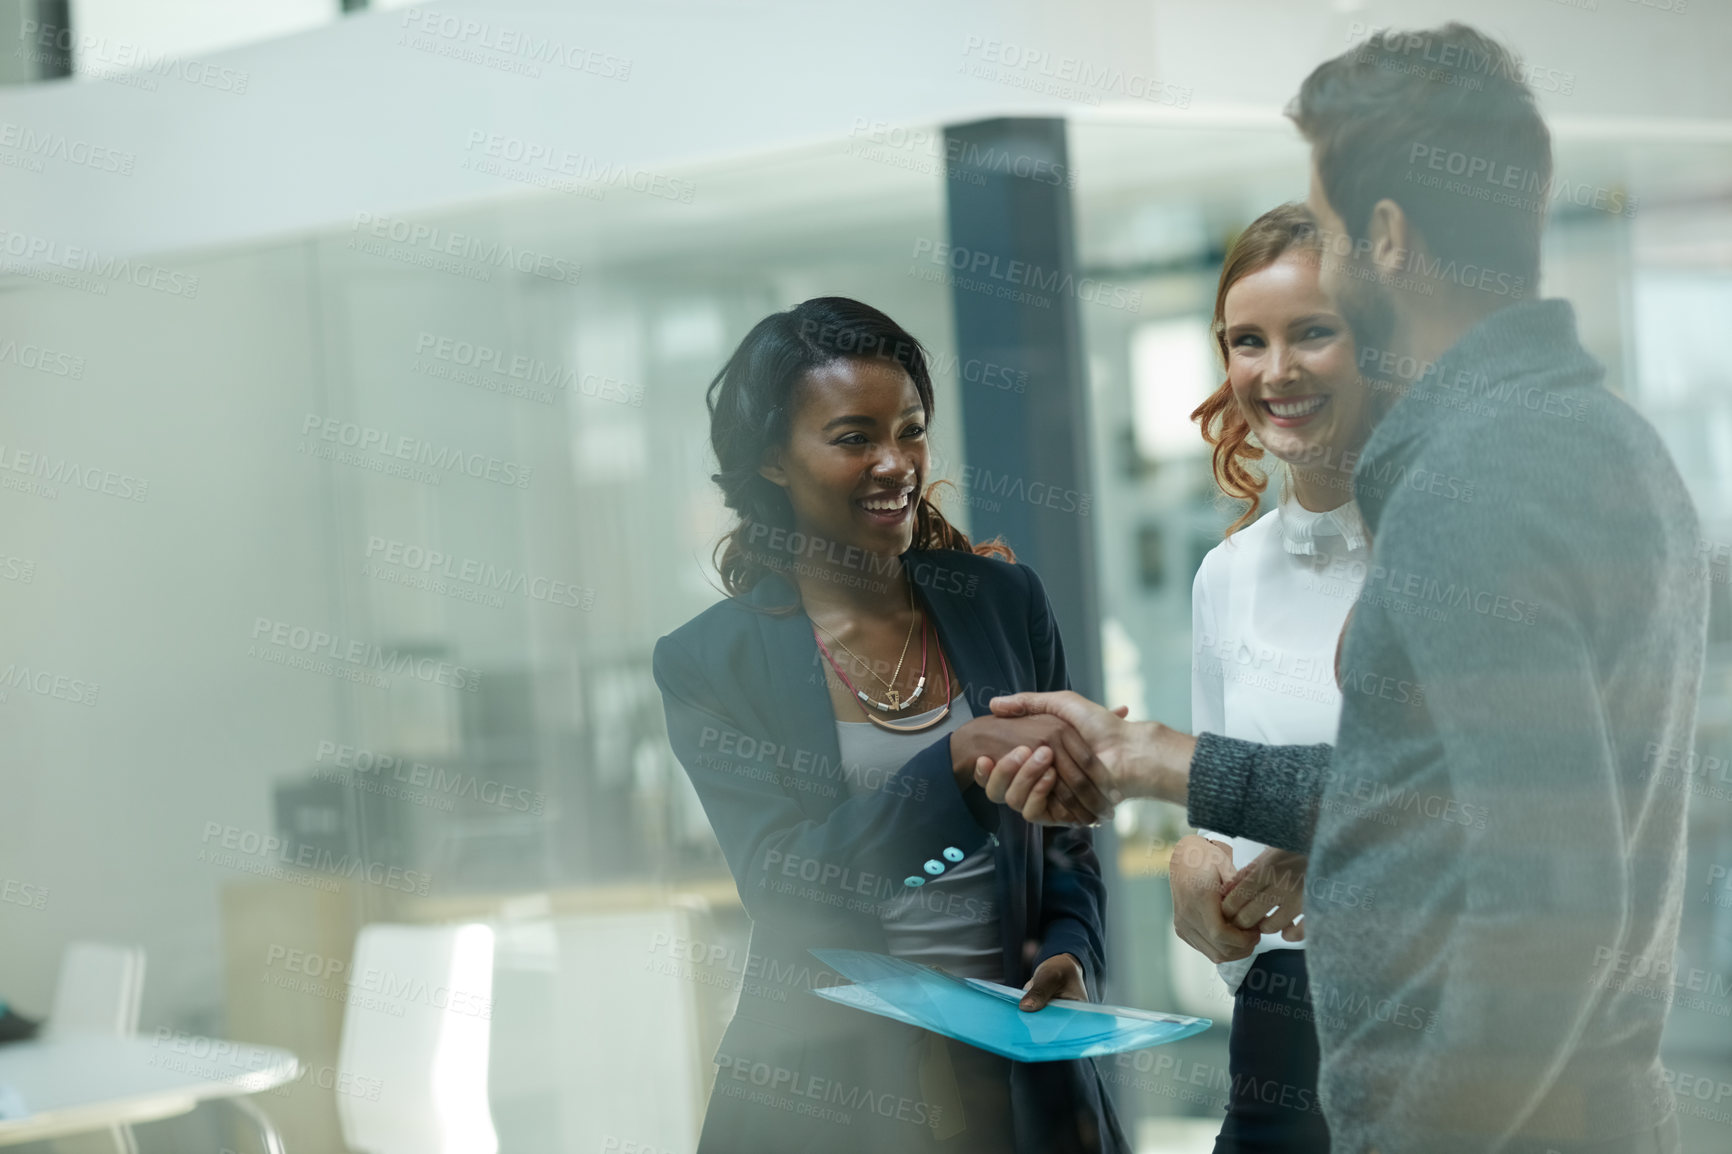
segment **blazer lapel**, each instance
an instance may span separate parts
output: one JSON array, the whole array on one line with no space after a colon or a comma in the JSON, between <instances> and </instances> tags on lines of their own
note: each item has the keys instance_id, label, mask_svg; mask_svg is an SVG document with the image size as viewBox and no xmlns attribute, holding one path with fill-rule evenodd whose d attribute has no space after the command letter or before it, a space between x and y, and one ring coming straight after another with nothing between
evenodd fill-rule
<instances>
[{"instance_id":1,"label":"blazer lapel","mask_svg":"<svg viewBox=\"0 0 1732 1154\"><path fill-rule=\"evenodd\" d=\"M757 619L771 683L763 700L773 704L776 716L766 719L779 740L784 740L793 755L808 753L818 766L834 766L841 760L834 714L810 620L802 610L781 617L762 612ZM929 613L975 717L988 713L991 697L1014 690L976 604L983 592L972 585L958 590L946 577L956 571L942 563L942 551L911 550L903 555L919 597ZM774 573L760 581L748 598L759 609L790 604L794 598L793 584ZM820 821L847 796L844 789L826 797L810 790L789 791L807 813Z\"/></svg>"},{"instance_id":2,"label":"blazer lapel","mask_svg":"<svg viewBox=\"0 0 1732 1154\"><path fill-rule=\"evenodd\" d=\"M818 662L822 661L809 619L802 609L784 615L758 614L758 626L768 669L769 683L765 694L767 731L788 748L790 760L806 755L804 763L824 769L839 765L840 751L829 693ZM831 796L820 796L820 790L785 790L812 819L821 821L847 796L839 772L829 775L836 788ZM775 573L759 581L748 598L759 609L788 605L796 599L793 584Z\"/></svg>"},{"instance_id":3,"label":"blazer lapel","mask_svg":"<svg viewBox=\"0 0 1732 1154\"><path fill-rule=\"evenodd\" d=\"M838 767L841 755L833 711L810 619L800 610L781 616L759 613L757 622L768 671L767 692L759 699L766 702L765 732L788 747L790 759L807 752L813 765ZM903 555L918 596L926 607L974 717L989 715L991 697L1032 687L1013 683L979 604L986 591L971 584L956 589L955 569L943 563L943 551L910 551ZM1006 975L1014 978L1027 916L1023 895L1040 842L1001 808L994 858L1002 895L1012 904L1001 915ZM825 797L814 790L787 790L810 819L822 822L848 795L837 772L835 793ZM758 610L792 603L794 585L777 574L761 579L748 598Z\"/></svg>"},{"instance_id":4,"label":"blazer lapel","mask_svg":"<svg viewBox=\"0 0 1732 1154\"><path fill-rule=\"evenodd\" d=\"M974 717L989 716L991 698L1027 687L1013 684L993 642L993 634L978 608L979 590L969 585L957 591L954 582L944 579L948 569L933 552L906 553L918 593L926 601L945 649L955 662L956 673ZM1011 811L1000 806L994 860L1001 895L1009 904L999 915L1005 981L1015 984L1027 921L1026 883L1039 839L1026 836L1027 826L1010 820Z\"/></svg>"},{"instance_id":5,"label":"blazer lapel","mask_svg":"<svg viewBox=\"0 0 1732 1154\"><path fill-rule=\"evenodd\" d=\"M989 712L988 703L992 697L1006 691L1007 675L994 649L977 604L979 590L971 586L959 592L946 577L956 571L942 564L942 551L911 551L903 556L915 584L916 594L924 603L934 621L941 644L948 655L974 715L979 716Z\"/></svg>"}]
</instances>

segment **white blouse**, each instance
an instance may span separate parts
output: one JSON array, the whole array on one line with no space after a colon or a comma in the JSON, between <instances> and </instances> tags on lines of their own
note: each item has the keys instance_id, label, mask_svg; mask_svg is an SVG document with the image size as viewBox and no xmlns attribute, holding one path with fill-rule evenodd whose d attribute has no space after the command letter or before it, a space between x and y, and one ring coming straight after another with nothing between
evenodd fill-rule
<instances>
[{"instance_id":1,"label":"white blouse","mask_svg":"<svg viewBox=\"0 0 1732 1154\"><path fill-rule=\"evenodd\" d=\"M1202 562L1193 585L1193 730L1274 745L1334 742L1342 700L1334 678L1334 657L1342 626L1364 580L1369 547L1368 533L1353 501L1326 513L1311 512L1285 496L1276 508L1212 549ZM1275 933L1264 935L1250 957L1216 967L1230 989L1236 990L1259 953L1304 947ZM1232 846L1235 867L1242 867L1268 847L1250 840L1198 831Z\"/></svg>"}]
</instances>

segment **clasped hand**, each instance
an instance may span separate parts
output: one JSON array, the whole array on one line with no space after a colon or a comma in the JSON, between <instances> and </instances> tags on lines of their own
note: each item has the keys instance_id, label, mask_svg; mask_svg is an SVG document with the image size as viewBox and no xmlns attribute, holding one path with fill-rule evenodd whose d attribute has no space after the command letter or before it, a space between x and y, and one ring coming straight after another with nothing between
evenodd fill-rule
<instances>
[{"instance_id":1,"label":"clasped hand","mask_svg":"<svg viewBox=\"0 0 1732 1154\"><path fill-rule=\"evenodd\" d=\"M1270 848L1236 872L1230 846L1198 835L1187 835L1176 844L1169 862L1175 931L1181 939L1217 964L1249 957L1263 934L1280 932L1285 940L1298 941L1304 938L1303 906L1306 857Z\"/></svg>"},{"instance_id":2,"label":"clasped hand","mask_svg":"<svg viewBox=\"0 0 1732 1154\"><path fill-rule=\"evenodd\" d=\"M1063 718L1049 713L1034 713L1024 716L1008 717L991 714L965 722L951 737L952 762L960 787L972 780L986 786L999 766L1008 780L1025 768L1030 782L1008 803L1018 810L1025 809L1027 791L1039 780L1043 824L1094 825L1112 816L1117 797L1110 783L1110 775L1081 733ZM1006 789L988 789L988 796L995 802L1006 803Z\"/></svg>"}]
</instances>

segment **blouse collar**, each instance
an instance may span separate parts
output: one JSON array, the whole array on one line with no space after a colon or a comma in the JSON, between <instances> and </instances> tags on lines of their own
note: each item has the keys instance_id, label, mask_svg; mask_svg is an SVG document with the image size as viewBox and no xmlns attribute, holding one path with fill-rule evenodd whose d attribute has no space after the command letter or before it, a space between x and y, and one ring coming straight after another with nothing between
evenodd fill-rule
<instances>
[{"instance_id":1,"label":"blouse collar","mask_svg":"<svg viewBox=\"0 0 1732 1154\"><path fill-rule=\"evenodd\" d=\"M1284 545L1289 554L1315 555L1321 552L1354 551L1364 549L1368 543L1369 535L1355 502L1351 500L1333 510L1316 512L1305 509L1288 493L1284 492L1277 508L1277 519Z\"/></svg>"}]
</instances>

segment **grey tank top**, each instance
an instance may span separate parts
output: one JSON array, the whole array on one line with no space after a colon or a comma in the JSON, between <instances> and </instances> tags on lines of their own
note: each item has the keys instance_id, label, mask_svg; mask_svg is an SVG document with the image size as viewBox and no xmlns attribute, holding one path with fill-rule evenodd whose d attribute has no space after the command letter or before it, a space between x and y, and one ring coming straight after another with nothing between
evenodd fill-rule
<instances>
[{"instance_id":1,"label":"grey tank top","mask_svg":"<svg viewBox=\"0 0 1732 1154\"><path fill-rule=\"evenodd\" d=\"M922 886L901 889L880 907L890 954L943 969L957 976L1004 981L1003 944L992 846L987 842ZM965 696L960 694L951 702L951 712L939 726L913 735L893 733L868 722L836 722L844 780L850 797L866 793L897 776L897 771L916 754L960 727L973 716ZM930 718L938 708L897 720L904 723ZM944 847L933 846L932 856L939 859Z\"/></svg>"}]
</instances>

